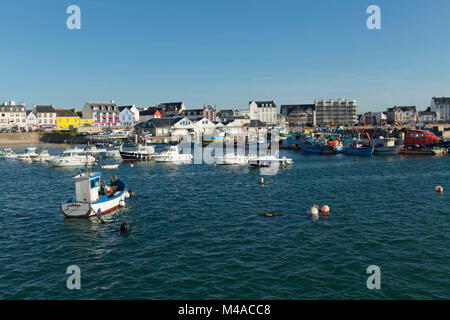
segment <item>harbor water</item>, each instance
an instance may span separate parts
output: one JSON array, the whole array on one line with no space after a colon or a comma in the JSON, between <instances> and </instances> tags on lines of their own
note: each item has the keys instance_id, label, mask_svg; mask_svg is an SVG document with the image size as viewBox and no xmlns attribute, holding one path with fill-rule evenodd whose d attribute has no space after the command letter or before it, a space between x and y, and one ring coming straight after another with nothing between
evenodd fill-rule
<instances>
[{"instance_id":1,"label":"harbor water","mask_svg":"<svg viewBox=\"0 0 450 320\"><path fill-rule=\"evenodd\" d=\"M30 164L14 160L0 159L0 299L446 299L450 298L450 158L446 156L390 156L356 157L341 155L303 155L293 151L281 151L281 156L293 157L294 165L279 170L275 176L264 176L265 186L259 185L261 171L243 166L226 166L147 163L121 163L118 169L102 171L107 178L116 173L135 192L136 198L127 200L126 207L104 217L106 224L95 220L64 219L58 205L74 196L74 177L79 169L56 169L37 163ZM369 290L367 286L367 268L373 264L381 269L381 290ZM306 216L306 210L314 204L331 206L331 216L314 221ZM81 271L81 290L67 289L67 267L77 265ZM121 235L119 228L125 218L131 225L131 233ZM61 153L63 147L46 145L51 154ZM281 214L270 217L259 215L270 210ZM442 185L445 191L440 194L434 192L435 185ZM17 153L26 148L13 147Z\"/></svg>"}]
</instances>

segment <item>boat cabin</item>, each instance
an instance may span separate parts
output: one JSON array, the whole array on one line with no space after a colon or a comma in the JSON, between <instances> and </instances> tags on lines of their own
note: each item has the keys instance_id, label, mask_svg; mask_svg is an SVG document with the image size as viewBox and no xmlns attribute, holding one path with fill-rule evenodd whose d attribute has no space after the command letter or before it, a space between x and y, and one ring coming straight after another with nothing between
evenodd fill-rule
<instances>
[{"instance_id":1,"label":"boat cabin","mask_svg":"<svg viewBox=\"0 0 450 320\"><path fill-rule=\"evenodd\" d=\"M433 134L432 132L424 130L417 130L411 129L406 131L405 138L405 145L424 145L437 143L442 142L442 138L440 138Z\"/></svg>"},{"instance_id":2,"label":"boat cabin","mask_svg":"<svg viewBox=\"0 0 450 320\"><path fill-rule=\"evenodd\" d=\"M82 173L74 177L75 180L76 202L87 202L91 203L99 200L99 192L101 184L101 180L102 174L100 173Z\"/></svg>"}]
</instances>

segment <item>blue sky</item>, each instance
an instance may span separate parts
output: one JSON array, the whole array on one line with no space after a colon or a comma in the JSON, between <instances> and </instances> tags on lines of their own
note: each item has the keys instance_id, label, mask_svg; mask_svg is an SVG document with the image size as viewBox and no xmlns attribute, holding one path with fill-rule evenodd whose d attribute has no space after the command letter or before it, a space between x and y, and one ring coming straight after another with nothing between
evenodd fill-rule
<instances>
[{"instance_id":1,"label":"blue sky","mask_svg":"<svg viewBox=\"0 0 450 320\"><path fill-rule=\"evenodd\" d=\"M387 106L415 104L420 108L428 106L432 96L450 96L450 57L449 24L450 0L417 1L395 0L384 1L344 0L277 0L178 1L46 0L1 0L0 36L2 47L0 51L0 101L24 101L30 108L32 104L53 104L67 108L81 108L87 100L114 100L119 104L134 104L138 106L148 106L163 102L183 100L188 108L199 108L205 103L224 108L246 108L250 100L274 100L279 104L312 103L315 98L351 98L359 100L359 112L384 110ZM67 30L66 25L66 9L71 3L81 7L81 30ZM368 30L366 26L366 9L371 3L381 7L381 30Z\"/></svg>"}]
</instances>

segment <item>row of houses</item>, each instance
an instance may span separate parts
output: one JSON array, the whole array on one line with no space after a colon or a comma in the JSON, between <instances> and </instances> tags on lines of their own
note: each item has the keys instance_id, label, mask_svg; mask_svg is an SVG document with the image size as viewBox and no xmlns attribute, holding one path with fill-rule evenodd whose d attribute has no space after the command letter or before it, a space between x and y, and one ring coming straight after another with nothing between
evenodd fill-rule
<instances>
[{"instance_id":1,"label":"row of houses","mask_svg":"<svg viewBox=\"0 0 450 320\"><path fill-rule=\"evenodd\" d=\"M368 112L359 116L359 123L371 125L380 125L389 124L393 125L410 124L429 124L443 122L450 122L450 98L444 97L439 98L433 97L429 106L425 110L417 111L417 106L395 106L388 108L383 112Z\"/></svg>"}]
</instances>

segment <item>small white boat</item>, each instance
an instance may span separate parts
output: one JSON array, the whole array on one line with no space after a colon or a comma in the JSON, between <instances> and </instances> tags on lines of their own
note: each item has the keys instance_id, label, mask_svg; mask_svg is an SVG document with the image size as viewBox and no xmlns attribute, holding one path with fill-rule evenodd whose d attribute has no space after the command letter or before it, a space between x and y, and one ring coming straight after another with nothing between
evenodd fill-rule
<instances>
[{"instance_id":1,"label":"small white boat","mask_svg":"<svg viewBox=\"0 0 450 320\"><path fill-rule=\"evenodd\" d=\"M222 156L218 156L214 157L214 163L218 165L246 165L248 164L250 159L253 159L257 157L255 155L251 155L245 156L247 155L241 155L233 153L229 153Z\"/></svg>"},{"instance_id":2,"label":"small white boat","mask_svg":"<svg viewBox=\"0 0 450 320\"><path fill-rule=\"evenodd\" d=\"M17 157L18 160L25 161L32 161L32 157L33 158L39 155L36 152L36 147L28 147L26 150L26 152L22 154L18 154Z\"/></svg>"},{"instance_id":3,"label":"small white boat","mask_svg":"<svg viewBox=\"0 0 450 320\"><path fill-rule=\"evenodd\" d=\"M72 167L90 165L94 164L96 160L93 156L89 155L82 154L82 149L75 148L73 149L66 149L60 156L53 159L49 160L49 164L53 167Z\"/></svg>"},{"instance_id":4,"label":"small white boat","mask_svg":"<svg viewBox=\"0 0 450 320\"><path fill-rule=\"evenodd\" d=\"M170 146L164 150L159 154L153 156L155 161L158 162L191 162L193 158L194 157L190 154L184 154L179 152L179 150L178 146Z\"/></svg>"},{"instance_id":5,"label":"small white boat","mask_svg":"<svg viewBox=\"0 0 450 320\"><path fill-rule=\"evenodd\" d=\"M17 155L12 149L8 148L4 148L0 153L0 158L10 159L14 159L17 158Z\"/></svg>"},{"instance_id":6,"label":"small white boat","mask_svg":"<svg viewBox=\"0 0 450 320\"><path fill-rule=\"evenodd\" d=\"M101 165L101 168L104 169L117 169L119 166L119 164L104 164L106 165Z\"/></svg>"},{"instance_id":7,"label":"small white boat","mask_svg":"<svg viewBox=\"0 0 450 320\"><path fill-rule=\"evenodd\" d=\"M281 157L283 158L278 158L273 155L268 155L266 156L262 156L250 159L248 164L252 167L268 167L277 165L282 166L292 165L293 161L291 158Z\"/></svg>"},{"instance_id":8,"label":"small white boat","mask_svg":"<svg viewBox=\"0 0 450 320\"><path fill-rule=\"evenodd\" d=\"M126 184L122 181L114 176L108 186L102 179L102 173L93 173L85 172L74 177L75 181L75 196L66 203L61 204L60 207L61 211L65 217L72 218L78 218L89 217L97 215L100 219L102 215L112 212L120 206L125 205L125 198L130 197L126 189Z\"/></svg>"},{"instance_id":9,"label":"small white boat","mask_svg":"<svg viewBox=\"0 0 450 320\"><path fill-rule=\"evenodd\" d=\"M54 156L51 156L48 151L48 150L43 149L37 156L32 158L32 161L35 162L45 162L49 160L54 158Z\"/></svg>"}]
</instances>

